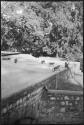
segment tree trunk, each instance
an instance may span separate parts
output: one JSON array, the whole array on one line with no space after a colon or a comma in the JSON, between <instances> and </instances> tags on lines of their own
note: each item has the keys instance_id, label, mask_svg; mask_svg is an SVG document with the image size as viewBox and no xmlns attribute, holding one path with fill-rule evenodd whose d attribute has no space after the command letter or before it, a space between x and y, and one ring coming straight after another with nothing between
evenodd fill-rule
<instances>
[{"instance_id":1,"label":"tree trunk","mask_svg":"<svg viewBox=\"0 0 84 125\"><path fill-rule=\"evenodd\" d=\"M56 58L58 58L58 52L56 52Z\"/></svg>"}]
</instances>

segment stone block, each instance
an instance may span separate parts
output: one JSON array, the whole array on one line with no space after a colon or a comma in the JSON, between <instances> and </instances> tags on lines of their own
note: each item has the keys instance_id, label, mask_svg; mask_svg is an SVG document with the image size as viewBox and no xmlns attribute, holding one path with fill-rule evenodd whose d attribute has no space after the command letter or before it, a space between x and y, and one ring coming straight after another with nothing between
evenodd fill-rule
<instances>
[{"instance_id":1,"label":"stone block","mask_svg":"<svg viewBox=\"0 0 84 125\"><path fill-rule=\"evenodd\" d=\"M12 107L12 103L10 106L10 110Z\"/></svg>"},{"instance_id":2,"label":"stone block","mask_svg":"<svg viewBox=\"0 0 84 125\"><path fill-rule=\"evenodd\" d=\"M72 106L72 103L69 103L70 106Z\"/></svg>"},{"instance_id":3,"label":"stone block","mask_svg":"<svg viewBox=\"0 0 84 125\"><path fill-rule=\"evenodd\" d=\"M74 96L69 97L72 99L70 100L74 100Z\"/></svg>"},{"instance_id":4,"label":"stone block","mask_svg":"<svg viewBox=\"0 0 84 125\"><path fill-rule=\"evenodd\" d=\"M19 101L21 104L23 101L21 97Z\"/></svg>"},{"instance_id":5,"label":"stone block","mask_svg":"<svg viewBox=\"0 0 84 125\"><path fill-rule=\"evenodd\" d=\"M61 97L61 100L63 100L63 97Z\"/></svg>"},{"instance_id":6,"label":"stone block","mask_svg":"<svg viewBox=\"0 0 84 125\"><path fill-rule=\"evenodd\" d=\"M60 110L60 112L65 112L65 107L62 107Z\"/></svg>"},{"instance_id":7,"label":"stone block","mask_svg":"<svg viewBox=\"0 0 84 125\"><path fill-rule=\"evenodd\" d=\"M25 107L27 104L25 100L24 105Z\"/></svg>"},{"instance_id":8,"label":"stone block","mask_svg":"<svg viewBox=\"0 0 84 125\"><path fill-rule=\"evenodd\" d=\"M64 97L65 100L69 100L69 97L67 96Z\"/></svg>"},{"instance_id":9,"label":"stone block","mask_svg":"<svg viewBox=\"0 0 84 125\"><path fill-rule=\"evenodd\" d=\"M61 105L65 105L65 102L63 101L62 100Z\"/></svg>"},{"instance_id":10,"label":"stone block","mask_svg":"<svg viewBox=\"0 0 84 125\"><path fill-rule=\"evenodd\" d=\"M77 97L76 100L80 100L80 97Z\"/></svg>"},{"instance_id":11,"label":"stone block","mask_svg":"<svg viewBox=\"0 0 84 125\"><path fill-rule=\"evenodd\" d=\"M59 96L58 98L57 96L57 100L60 100Z\"/></svg>"},{"instance_id":12,"label":"stone block","mask_svg":"<svg viewBox=\"0 0 84 125\"><path fill-rule=\"evenodd\" d=\"M50 97L50 100L56 100L56 98L54 97Z\"/></svg>"},{"instance_id":13,"label":"stone block","mask_svg":"<svg viewBox=\"0 0 84 125\"><path fill-rule=\"evenodd\" d=\"M27 96L29 99L30 95L30 94L28 94Z\"/></svg>"},{"instance_id":14,"label":"stone block","mask_svg":"<svg viewBox=\"0 0 84 125\"><path fill-rule=\"evenodd\" d=\"M2 113L6 113L7 112L7 108L4 108L2 111Z\"/></svg>"},{"instance_id":15,"label":"stone block","mask_svg":"<svg viewBox=\"0 0 84 125\"><path fill-rule=\"evenodd\" d=\"M23 102L25 102L26 98L27 97L23 97Z\"/></svg>"},{"instance_id":16,"label":"stone block","mask_svg":"<svg viewBox=\"0 0 84 125\"><path fill-rule=\"evenodd\" d=\"M18 99L16 103L17 103L17 107L19 105L20 101Z\"/></svg>"},{"instance_id":17,"label":"stone block","mask_svg":"<svg viewBox=\"0 0 84 125\"><path fill-rule=\"evenodd\" d=\"M69 105L68 101L66 101L66 105Z\"/></svg>"},{"instance_id":18,"label":"stone block","mask_svg":"<svg viewBox=\"0 0 84 125\"><path fill-rule=\"evenodd\" d=\"M77 100L76 102L75 100L75 104L78 104Z\"/></svg>"}]
</instances>

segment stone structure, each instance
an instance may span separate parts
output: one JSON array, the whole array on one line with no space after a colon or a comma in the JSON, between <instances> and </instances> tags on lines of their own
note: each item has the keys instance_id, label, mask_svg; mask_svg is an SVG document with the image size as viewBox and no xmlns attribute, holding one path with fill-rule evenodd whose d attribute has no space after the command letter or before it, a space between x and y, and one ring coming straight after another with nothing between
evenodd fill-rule
<instances>
[{"instance_id":1,"label":"stone structure","mask_svg":"<svg viewBox=\"0 0 84 125\"><path fill-rule=\"evenodd\" d=\"M44 90L44 86L47 86L48 89L55 89L57 84L58 80L62 79L63 80L67 78L68 73L67 69L63 70L63 71L53 75L50 77L42 81L38 84L35 84L35 85L25 89L15 94L14 94L7 98L3 98L1 102L1 121L2 125L5 124L12 124L16 122L18 120L27 118L27 124L30 123L43 123L48 122L57 123L59 118L59 122L61 122L60 118L62 121L66 121L66 115L64 118L63 115L64 113L70 111L68 112L73 112L78 111L79 114L83 111L82 106L83 99L82 94L84 93L80 92L67 92L55 90L54 91L50 90L48 92L45 88ZM53 115L50 114L54 113L53 114ZM57 120L57 121L55 120L56 118ZM79 121L82 122L82 120ZM46 92L46 96L45 94ZM29 117L29 121L28 119ZM76 120L77 122L77 119Z\"/></svg>"},{"instance_id":2,"label":"stone structure","mask_svg":"<svg viewBox=\"0 0 84 125\"><path fill-rule=\"evenodd\" d=\"M46 95L44 96L45 95L42 96L41 107L39 110L39 123L53 123L51 124L58 123L82 123L83 121L83 96L82 94L84 93L80 92L77 92L79 91L75 92L68 91L64 90L66 91L60 90L48 90L50 91L43 93Z\"/></svg>"}]
</instances>

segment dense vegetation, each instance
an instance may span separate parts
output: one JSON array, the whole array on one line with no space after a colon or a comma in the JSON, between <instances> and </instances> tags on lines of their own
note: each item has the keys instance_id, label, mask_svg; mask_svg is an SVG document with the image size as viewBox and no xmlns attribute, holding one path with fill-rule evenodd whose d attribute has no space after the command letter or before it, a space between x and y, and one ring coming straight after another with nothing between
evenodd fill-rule
<instances>
[{"instance_id":1,"label":"dense vegetation","mask_svg":"<svg viewBox=\"0 0 84 125\"><path fill-rule=\"evenodd\" d=\"M8 2L4 1L6 2L1 2L1 50L19 51L25 53L30 53L35 56L52 56L67 57L67 56L71 59L78 58L82 55L83 51L83 2L81 1L69 2L71 1L65 2L39 2Z\"/></svg>"}]
</instances>

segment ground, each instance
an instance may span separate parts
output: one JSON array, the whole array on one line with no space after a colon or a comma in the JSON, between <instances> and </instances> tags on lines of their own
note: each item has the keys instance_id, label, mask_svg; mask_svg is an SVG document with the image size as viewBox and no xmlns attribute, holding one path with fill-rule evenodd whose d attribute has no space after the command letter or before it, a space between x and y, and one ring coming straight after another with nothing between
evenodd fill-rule
<instances>
[{"instance_id":1,"label":"ground","mask_svg":"<svg viewBox=\"0 0 84 125\"><path fill-rule=\"evenodd\" d=\"M46 78L52 74L54 74L50 68L49 68L47 64L41 64L41 63L31 59L26 59L28 60L22 61L21 60L16 63L15 64L13 60L1 60L1 92L2 98L10 96L10 95L19 91L33 85ZM75 82L74 79L70 80L71 83L77 84L82 86L83 88L83 75L75 75ZM62 86L61 87L65 89L66 88L70 88L69 85L72 86L71 89L75 87L75 84L74 86L69 84L66 84L67 87L64 86L64 87L60 84L58 84ZM80 89L81 88L77 89L80 90Z\"/></svg>"},{"instance_id":2,"label":"ground","mask_svg":"<svg viewBox=\"0 0 84 125\"><path fill-rule=\"evenodd\" d=\"M52 74L51 70L50 70L43 65L44 64L38 64L40 63L30 60L28 60L24 62L22 61L20 61L16 63L12 62L14 61L6 60L1 60L1 84L2 98L5 97L6 97L16 92L29 86L35 84L35 83L40 81L49 76Z\"/></svg>"}]
</instances>

